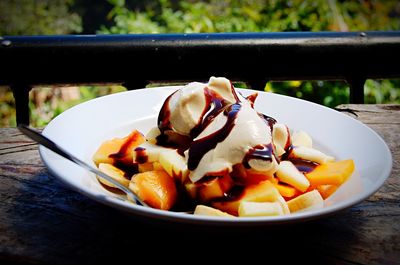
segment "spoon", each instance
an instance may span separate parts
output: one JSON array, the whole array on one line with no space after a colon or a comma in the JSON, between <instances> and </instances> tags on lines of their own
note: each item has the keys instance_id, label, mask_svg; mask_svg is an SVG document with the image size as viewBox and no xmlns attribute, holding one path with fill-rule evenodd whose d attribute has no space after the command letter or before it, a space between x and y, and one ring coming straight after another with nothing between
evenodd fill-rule
<instances>
[{"instance_id":1,"label":"spoon","mask_svg":"<svg viewBox=\"0 0 400 265\"><path fill-rule=\"evenodd\" d=\"M148 207L151 207L144 202L131 190L121 184L108 175L100 171L96 168L79 159L67 151L39 132L33 129L26 125L21 124L17 127L22 133L31 139L52 151L65 158L71 161L102 178L110 182L115 185L118 189L122 191L131 199L138 204Z\"/></svg>"}]
</instances>

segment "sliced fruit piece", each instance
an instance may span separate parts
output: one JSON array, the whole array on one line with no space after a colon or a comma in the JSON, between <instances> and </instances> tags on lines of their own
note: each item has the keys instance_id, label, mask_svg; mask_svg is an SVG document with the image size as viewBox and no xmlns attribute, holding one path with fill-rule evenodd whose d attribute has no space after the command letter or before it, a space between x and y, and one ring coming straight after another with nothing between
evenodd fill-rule
<instances>
[{"instance_id":1,"label":"sliced fruit piece","mask_svg":"<svg viewBox=\"0 0 400 265\"><path fill-rule=\"evenodd\" d=\"M233 183L233 182L229 174L227 174L221 177L214 177L213 179L199 183L196 183L197 189L198 189L198 193L197 193L201 202L206 202L211 200L217 198L223 197L225 193L226 192L232 187Z\"/></svg>"},{"instance_id":2,"label":"sliced fruit piece","mask_svg":"<svg viewBox=\"0 0 400 265\"><path fill-rule=\"evenodd\" d=\"M279 157L283 155L286 151L285 151L290 145L291 141L288 127L285 124L277 123L273 125L272 134L272 139L276 149L276 153Z\"/></svg>"},{"instance_id":3,"label":"sliced fruit piece","mask_svg":"<svg viewBox=\"0 0 400 265\"><path fill-rule=\"evenodd\" d=\"M153 169L153 163L149 162L141 164L138 164L138 171L141 172L152 171Z\"/></svg>"},{"instance_id":4,"label":"sliced fruit piece","mask_svg":"<svg viewBox=\"0 0 400 265\"><path fill-rule=\"evenodd\" d=\"M303 192L305 192L310 185L310 183L308 179L296 168L292 162L288 161L282 161L279 165L277 170L276 175L280 181L288 184Z\"/></svg>"},{"instance_id":5,"label":"sliced fruit piece","mask_svg":"<svg viewBox=\"0 0 400 265\"><path fill-rule=\"evenodd\" d=\"M309 147L301 146L295 146L290 153L289 158L298 158L302 159L307 160L321 164L334 161L334 157L330 156L329 156L318 150Z\"/></svg>"},{"instance_id":6,"label":"sliced fruit piece","mask_svg":"<svg viewBox=\"0 0 400 265\"><path fill-rule=\"evenodd\" d=\"M302 131L296 131L292 136L292 145L295 146L302 146L312 148L312 139L306 132Z\"/></svg>"},{"instance_id":7,"label":"sliced fruit piece","mask_svg":"<svg viewBox=\"0 0 400 265\"><path fill-rule=\"evenodd\" d=\"M320 193L324 200L325 199L326 199L334 193L338 188L338 186L334 185L321 185L317 187L317 189Z\"/></svg>"},{"instance_id":8,"label":"sliced fruit piece","mask_svg":"<svg viewBox=\"0 0 400 265\"><path fill-rule=\"evenodd\" d=\"M208 206L202 205L197 205L194 212L195 215L199 215L214 216L227 217L234 218L235 216L229 214L214 208Z\"/></svg>"},{"instance_id":9,"label":"sliced fruit piece","mask_svg":"<svg viewBox=\"0 0 400 265\"><path fill-rule=\"evenodd\" d=\"M257 184L262 181L267 180L272 180L274 176L266 172L258 171L257 171L253 169L246 169L241 162L240 164L236 164L231 168L233 169L231 173L232 177L235 181L236 182L246 186L249 185L253 185Z\"/></svg>"},{"instance_id":10,"label":"sliced fruit piece","mask_svg":"<svg viewBox=\"0 0 400 265\"><path fill-rule=\"evenodd\" d=\"M136 148L132 150L132 159L133 163L155 162L159 160L159 155L164 151L170 151L171 149L164 147L155 145L149 142L145 142Z\"/></svg>"},{"instance_id":11,"label":"sliced fruit piece","mask_svg":"<svg viewBox=\"0 0 400 265\"><path fill-rule=\"evenodd\" d=\"M202 202L206 202L214 198L218 198L223 196L225 194L224 193L219 184L218 177L216 177L211 180L204 182L200 183L198 188L199 192L200 201Z\"/></svg>"},{"instance_id":12,"label":"sliced fruit piece","mask_svg":"<svg viewBox=\"0 0 400 265\"><path fill-rule=\"evenodd\" d=\"M146 171L148 172L139 173L133 176L129 185L129 188L135 192L142 200L150 206L154 208L165 210L169 210L175 203L177 199L177 190L174 179L170 176L164 171Z\"/></svg>"},{"instance_id":13,"label":"sliced fruit piece","mask_svg":"<svg viewBox=\"0 0 400 265\"><path fill-rule=\"evenodd\" d=\"M110 164L104 163L100 163L98 167L100 171L108 175L112 178L120 183L128 188L130 180L124 177L125 172ZM100 182L105 185L113 188L117 188L115 185L108 181L100 177L97 177Z\"/></svg>"},{"instance_id":14,"label":"sliced fruit piece","mask_svg":"<svg viewBox=\"0 0 400 265\"><path fill-rule=\"evenodd\" d=\"M153 162L153 169L156 170L164 170L161 164L157 161L155 162Z\"/></svg>"},{"instance_id":15,"label":"sliced fruit piece","mask_svg":"<svg viewBox=\"0 0 400 265\"><path fill-rule=\"evenodd\" d=\"M248 169L247 171L246 169L246 177L245 184L248 185L252 185L260 183L261 181L270 180L273 178L273 175L270 175L264 172L256 171L252 169Z\"/></svg>"},{"instance_id":16,"label":"sliced fruit piece","mask_svg":"<svg viewBox=\"0 0 400 265\"><path fill-rule=\"evenodd\" d=\"M154 144L156 144L157 140L156 138L161 134L161 133L158 127L153 127L153 128L149 130L149 131L146 135L146 139L149 143Z\"/></svg>"},{"instance_id":17,"label":"sliced fruit piece","mask_svg":"<svg viewBox=\"0 0 400 265\"><path fill-rule=\"evenodd\" d=\"M282 196L285 197L292 197L296 195L297 190L294 188L288 185L276 183L273 183L274 185Z\"/></svg>"},{"instance_id":18,"label":"sliced fruit piece","mask_svg":"<svg viewBox=\"0 0 400 265\"><path fill-rule=\"evenodd\" d=\"M121 138L116 138L103 142L100 146L95 153L92 158L96 165L103 163L113 164L117 160L127 164L132 164L132 149L143 143L145 140L144 136L138 131L134 129L128 136Z\"/></svg>"},{"instance_id":19,"label":"sliced fruit piece","mask_svg":"<svg viewBox=\"0 0 400 265\"><path fill-rule=\"evenodd\" d=\"M250 185L244 188L242 192L235 197L230 200L222 201L224 200L212 202L212 206L223 211L227 212L236 216L238 215L238 210L239 206L242 201L259 202L275 202L279 199L280 195L278 191L272 183L268 180L263 181L256 185Z\"/></svg>"},{"instance_id":20,"label":"sliced fruit piece","mask_svg":"<svg viewBox=\"0 0 400 265\"><path fill-rule=\"evenodd\" d=\"M355 166L352 158L347 160L343 160L335 162L331 162L317 166L314 170L309 173L305 174L312 186L329 185L340 185L344 182L351 176L354 171Z\"/></svg>"},{"instance_id":21,"label":"sliced fruit piece","mask_svg":"<svg viewBox=\"0 0 400 265\"><path fill-rule=\"evenodd\" d=\"M277 201L281 206L284 214L286 214L284 215L290 214L290 210L285 199L280 195L279 194Z\"/></svg>"},{"instance_id":22,"label":"sliced fruit piece","mask_svg":"<svg viewBox=\"0 0 400 265\"><path fill-rule=\"evenodd\" d=\"M323 208L324 204L323 198L317 190L313 190L313 191L308 192L301 195L287 202L289 208L291 213L305 211L313 209L318 209Z\"/></svg>"},{"instance_id":23,"label":"sliced fruit piece","mask_svg":"<svg viewBox=\"0 0 400 265\"><path fill-rule=\"evenodd\" d=\"M267 216L277 216L282 215L284 214L281 205L277 202L250 202L242 201L239 206L238 213L240 218L241 217L248 217Z\"/></svg>"},{"instance_id":24,"label":"sliced fruit piece","mask_svg":"<svg viewBox=\"0 0 400 265\"><path fill-rule=\"evenodd\" d=\"M188 182L184 184L185 189L190 198L195 199L197 199L198 195L197 196L198 189L196 184L191 182Z\"/></svg>"},{"instance_id":25,"label":"sliced fruit piece","mask_svg":"<svg viewBox=\"0 0 400 265\"><path fill-rule=\"evenodd\" d=\"M171 176L179 180L183 183L184 183L189 173L187 166L187 164L184 157L178 154L179 153L175 150L166 150L162 152L161 152L159 156L159 161L162 166L167 173Z\"/></svg>"}]
</instances>

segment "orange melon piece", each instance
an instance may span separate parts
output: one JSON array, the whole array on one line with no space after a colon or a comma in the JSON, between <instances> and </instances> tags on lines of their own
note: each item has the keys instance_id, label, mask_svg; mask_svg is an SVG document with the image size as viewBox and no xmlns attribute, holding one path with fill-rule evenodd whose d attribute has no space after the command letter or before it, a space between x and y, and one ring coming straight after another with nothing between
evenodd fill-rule
<instances>
[{"instance_id":1,"label":"orange melon piece","mask_svg":"<svg viewBox=\"0 0 400 265\"><path fill-rule=\"evenodd\" d=\"M136 147L144 142L145 140L144 136L137 130L133 130L128 136L121 138L114 138L110 140L104 141L96 151L92 158L96 165L103 163L113 164L116 160L121 162L125 164L131 165L133 159L132 154L132 150Z\"/></svg>"},{"instance_id":2,"label":"orange melon piece","mask_svg":"<svg viewBox=\"0 0 400 265\"><path fill-rule=\"evenodd\" d=\"M177 199L177 190L174 179L170 176L164 171L146 171L148 172L139 173L133 176L129 186L141 199L151 207L164 210L168 210L172 208L175 203Z\"/></svg>"},{"instance_id":3,"label":"orange melon piece","mask_svg":"<svg viewBox=\"0 0 400 265\"><path fill-rule=\"evenodd\" d=\"M297 190L294 188L288 185L281 184L277 183L273 183L273 184L277 189L282 196L285 197L292 197L296 195L297 194Z\"/></svg>"},{"instance_id":4,"label":"orange melon piece","mask_svg":"<svg viewBox=\"0 0 400 265\"><path fill-rule=\"evenodd\" d=\"M353 172L355 167L354 162L351 158L347 160L343 160L335 162L328 162L324 164L317 166L314 170L309 173L305 174L307 178L310 182L311 186L330 185L334 185L339 186L349 178Z\"/></svg>"},{"instance_id":5,"label":"orange melon piece","mask_svg":"<svg viewBox=\"0 0 400 265\"><path fill-rule=\"evenodd\" d=\"M263 172L257 171L250 169L249 169L245 171L247 176L246 179L246 185L250 185L257 184L263 181L268 180L270 180L274 177Z\"/></svg>"},{"instance_id":6,"label":"orange melon piece","mask_svg":"<svg viewBox=\"0 0 400 265\"><path fill-rule=\"evenodd\" d=\"M255 185L250 185L244 188L243 192L236 198L232 200L222 201L216 201L211 203L213 207L233 215L238 216L238 210L241 202L245 201L254 202L274 202L278 200L280 196L279 192L277 190L273 184L268 180L259 183Z\"/></svg>"},{"instance_id":7,"label":"orange melon piece","mask_svg":"<svg viewBox=\"0 0 400 265\"><path fill-rule=\"evenodd\" d=\"M334 185L321 185L317 187L317 189L320 193L323 198L324 199L328 198L331 195L338 189L338 186Z\"/></svg>"},{"instance_id":8,"label":"orange melon piece","mask_svg":"<svg viewBox=\"0 0 400 265\"><path fill-rule=\"evenodd\" d=\"M249 185L254 185L260 183L261 181L270 180L274 177L270 175L269 175L264 172L258 171L251 169L247 169L242 165L244 164L236 164L233 166L233 170L231 173L232 177L236 180L234 181L236 182L246 186Z\"/></svg>"},{"instance_id":9,"label":"orange melon piece","mask_svg":"<svg viewBox=\"0 0 400 265\"><path fill-rule=\"evenodd\" d=\"M203 182L196 185L197 187L199 198L201 202L206 202L219 197L223 197L225 193L226 192L233 186L233 182L229 174L227 174L221 177L216 177L212 179L209 181Z\"/></svg>"}]
</instances>

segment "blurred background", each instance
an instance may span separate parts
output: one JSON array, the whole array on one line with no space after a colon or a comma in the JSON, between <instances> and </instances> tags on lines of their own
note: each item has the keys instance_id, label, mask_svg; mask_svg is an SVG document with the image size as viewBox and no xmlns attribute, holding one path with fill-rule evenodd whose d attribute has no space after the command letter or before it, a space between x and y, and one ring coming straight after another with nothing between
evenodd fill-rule
<instances>
[{"instance_id":1,"label":"blurred background","mask_svg":"<svg viewBox=\"0 0 400 265\"><path fill-rule=\"evenodd\" d=\"M210 0L204 1L180 0L38 0L0 0L0 35L38 35L61 34L119 34L142 33L192 33L215 32L270 32L293 31L349 31L400 30L400 1L392 0L371 1L363 0L303 0L282 1L278 0ZM52 119L63 111L81 102L97 97L126 90L122 85L108 86L34 87L30 94L31 126L43 127ZM308 100L331 107L349 102L349 85L342 81L327 81L319 80L301 81L293 80L282 82L271 81L258 89L292 96ZM364 87L365 103L400 103L400 80L367 80ZM0 127L15 126L15 105L12 93L8 87L0 87ZM237 83L237 87L247 87L246 83ZM383 62L397 66L399 62ZM260 62L260 68L263 63L273 64L275 62ZM153 86L161 84L149 84Z\"/></svg>"}]
</instances>

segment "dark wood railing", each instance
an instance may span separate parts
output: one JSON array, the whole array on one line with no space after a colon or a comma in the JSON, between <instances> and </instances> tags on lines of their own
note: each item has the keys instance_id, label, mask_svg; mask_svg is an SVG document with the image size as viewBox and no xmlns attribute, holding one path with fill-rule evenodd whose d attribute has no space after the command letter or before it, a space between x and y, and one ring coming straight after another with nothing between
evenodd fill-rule
<instances>
[{"instance_id":1,"label":"dark wood railing","mask_svg":"<svg viewBox=\"0 0 400 265\"><path fill-rule=\"evenodd\" d=\"M14 36L0 37L0 85L7 85L12 88L16 102L17 114L17 123L29 123L28 95L31 86L41 84L82 84L105 83L122 83L129 89L140 88L151 82L206 80L211 76L224 76L232 80L248 82L254 89L262 89L268 80L346 80L350 86L350 103L363 103L364 94L363 89L365 80L369 78L400 78L400 69L397 65L400 61L400 31L392 32L354 32L340 33L334 32L250 33L188 34L154 34L120 35Z\"/></svg>"}]
</instances>

